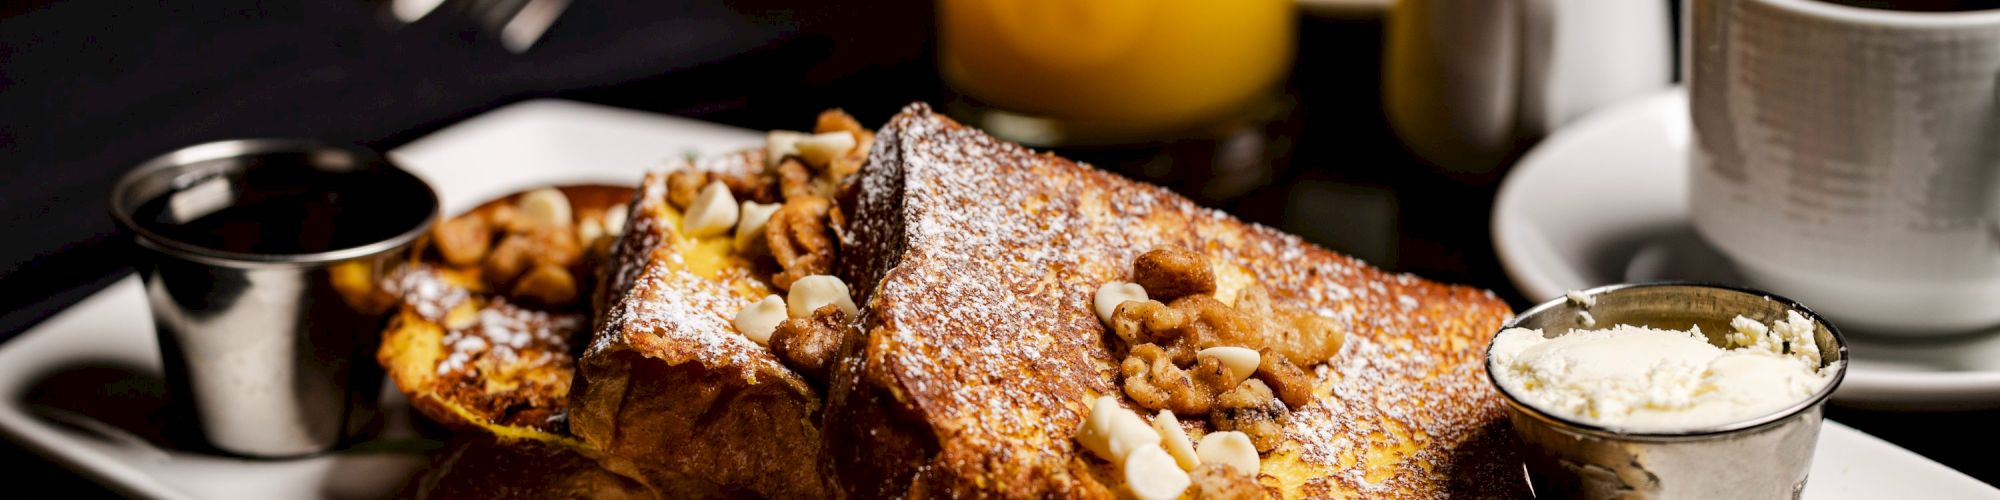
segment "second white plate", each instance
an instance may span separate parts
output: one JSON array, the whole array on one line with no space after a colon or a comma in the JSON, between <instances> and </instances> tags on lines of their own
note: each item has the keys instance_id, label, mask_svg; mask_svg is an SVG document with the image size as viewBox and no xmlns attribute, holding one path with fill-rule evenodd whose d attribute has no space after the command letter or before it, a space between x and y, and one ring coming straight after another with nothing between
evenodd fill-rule
<instances>
[{"instance_id":1,"label":"second white plate","mask_svg":"<svg viewBox=\"0 0 2000 500\"><path fill-rule=\"evenodd\" d=\"M1685 91L1676 89L1608 108L1585 117L1549 136L1514 166L1499 191L1492 217L1494 245L1510 278L1530 300L1547 300L1572 290L1614 283L1682 279L1742 284L1731 263L1696 234L1689 219L1686 169L1690 129ZM1848 332L1853 363L1834 398L1838 403L1883 408L1942 409L2000 406L2000 331L1924 343L1886 341Z\"/></svg>"}]
</instances>

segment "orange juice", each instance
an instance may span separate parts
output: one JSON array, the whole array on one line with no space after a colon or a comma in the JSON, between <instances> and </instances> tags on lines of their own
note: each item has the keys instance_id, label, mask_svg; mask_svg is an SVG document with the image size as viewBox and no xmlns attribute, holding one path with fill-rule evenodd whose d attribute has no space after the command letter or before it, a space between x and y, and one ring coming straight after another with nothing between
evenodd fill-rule
<instances>
[{"instance_id":1,"label":"orange juice","mask_svg":"<svg viewBox=\"0 0 2000 500\"><path fill-rule=\"evenodd\" d=\"M1129 130L1160 130L1195 125L1224 116L1277 87L1292 62L1295 25L1295 0L939 0L940 63L945 77L955 90L986 104L1015 113L1104 124L1121 124Z\"/></svg>"}]
</instances>

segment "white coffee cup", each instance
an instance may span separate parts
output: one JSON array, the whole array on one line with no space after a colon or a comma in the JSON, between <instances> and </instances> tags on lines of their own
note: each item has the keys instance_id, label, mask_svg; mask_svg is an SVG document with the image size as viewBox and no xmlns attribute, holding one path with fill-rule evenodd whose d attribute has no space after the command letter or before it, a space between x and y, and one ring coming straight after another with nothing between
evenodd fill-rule
<instances>
[{"instance_id":1,"label":"white coffee cup","mask_svg":"<svg viewBox=\"0 0 2000 500\"><path fill-rule=\"evenodd\" d=\"M1860 8L1814 0L1693 0L1689 5L1689 67L1694 133L1690 192L1696 229L1727 255L1753 284L1802 301L1849 329L1882 334L1918 335L1963 332L2000 325L2000 11L1920 12Z\"/></svg>"}]
</instances>

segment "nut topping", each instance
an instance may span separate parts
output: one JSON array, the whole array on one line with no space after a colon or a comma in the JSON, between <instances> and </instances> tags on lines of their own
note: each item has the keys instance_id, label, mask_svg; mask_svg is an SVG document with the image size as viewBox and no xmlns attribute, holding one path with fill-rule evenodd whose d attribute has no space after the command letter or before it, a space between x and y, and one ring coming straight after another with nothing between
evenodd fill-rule
<instances>
[{"instance_id":1,"label":"nut topping","mask_svg":"<svg viewBox=\"0 0 2000 500\"><path fill-rule=\"evenodd\" d=\"M498 287L509 283L528 270L533 263L534 239L526 234L509 234L489 251L482 264L482 277L488 284Z\"/></svg>"},{"instance_id":2,"label":"nut topping","mask_svg":"<svg viewBox=\"0 0 2000 500\"><path fill-rule=\"evenodd\" d=\"M1209 295L1215 292L1215 279L1213 271L1205 258L1199 254L1173 247L1161 247L1147 252L1136 258L1133 264L1133 281L1139 284L1156 300L1171 302L1182 297L1194 295Z\"/></svg>"},{"instance_id":3,"label":"nut topping","mask_svg":"<svg viewBox=\"0 0 2000 500\"><path fill-rule=\"evenodd\" d=\"M836 132L845 131L855 136L855 144L846 154L835 157L824 171L828 177L836 183L857 172L865 163L874 138L874 134L845 112L838 110L828 110L819 116L814 130L818 133Z\"/></svg>"},{"instance_id":4,"label":"nut topping","mask_svg":"<svg viewBox=\"0 0 2000 500\"><path fill-rule=\"evenodd\" d=\"M555 265L543 264L536 267L518 280L510 295L514 298L547 306L559 307L571 304L576 300L578 293L576 281L566 268Z\"/></svg>"},{"instance_id":5,"label":"nut topping","mask_svg":"<svg viewBox=\"0 0 2000 500\"><path fill-rule=\"evenodd\" d=\"M473 213L447 220L437 225L433 232L434 242L444 260L454 266L468 266L477 265L486 256L493 238L493 229L485 217L478 213Z\"/></svg>"},{"instance_id":6,"label":"nut topping","mask_svg":"<svg viewBox=\"0 0 2000 500\"><path fill-rule=\"evenodd\" d=\"M771 253L783 270L771 279L779 289L789 289L797 279L812 275L822 275L831 272L835 257L835 241L827 221L827 213L833 204L826 198L815 195L790 199L771 216L765 227L765 233Z\"/></svg>"},{"instance_id":7,"label":"nut topping","mask_svg":"<svg viewBox=\"0 0 2000 500\"><path fill-rule=\"evenodd\" d=\"M1203 349L1197 352L1197 359L1214 358L1230 371L1229 384L1233 387L1257 372L1260 364L1260 354L1256 351L1247 348L1232 346L1217 346Z\"/></svg>"},{"instance_id":8,"label":"nut topping","mask_svg":"<svg viewBox=\"0 0 2000 500\"><path fill-rule=\"evenodd\" d=\"M1311 402L1313 380L1301 369L1283 357L1275 354L1267 347L1260 358L1258 365L1254 368L1256 378L1266 385L1290 408L1299 408Z\"/></svg>"},{"instance_id":9,"label":"nut topping","mask_svg":"<svg viewBox=\"0 0 2000 500\"><path fill-rule=\"evenodd\" d=\"M1139 406L1151 409L1169 409L1177 413L1195 415L1208 414L1213 407L1215 394L1230 387L1226 384L1227 371L1215 362L1211 362L1209 371L1204 372L1198 365L1193 373L1176 366L1163 349L1154 344L1141 344L1132 348L1120 368L1124 378L1124 390ZM1198 373L1207 373L1211 376L1196 378Z\"/></svg>"},{"instance_id":10,"label":"nut topping","mask_svg":"<svg viewBox=\"0 0 2000 500\"><path fill-rule=\"evenodd\" d=\"M1217 430L1242 432L1254 443L1254 452L1270 451L1283 441L1282 421L1286 414L1286 408L1260 380L1252 379L1219 396L1216 401L1216 411L1211 414L1211 422ZM1209 461L1204 454L1203 461Z\"/></svg>"},{"instance_id":11,"label":"nut topping","mask_svg":"<svg viewBox=\"0 0 2000 500\"><path fill-rule=\"evenodd\" d=\"M1116 306L1110 324L1113 332L1129 344L1154 343L1168 343L1178 339L1182 328L1187 322L1187 316L1179 310L1171 308L1157 301L1145 300L1143 301L1126 301Z\"/></svg>"},{"instance_id":12,"label":"nut topping","mask_svg":"<svg viewBox=\"0 0 2000 500\"><path fill-rule=\"evenodd\" d=\"M842 338L841 330L849 315L837 304L827 304L813 311L809 317L784 319L769 337L771 351L789 366L815 381L825 382Z\"/></svg>"},{"instance_id":13,"label":"nut topping","mask_svg":"<svg viewBox=\"0 0 2000 500\"><path fill-rule=\"evenodd\" d=\"M1266 324L1264 346L1268 347L1294 364L1301 366L1310 366L1323 363L1338 354L1345 341L1345 334L1337 323L1327 318L1304 312L1278 312Z\"/></svg>"},{"instance_id":14,"label":"nut topping","mask_svg":"<svg viewBox=\"0 0 2000 500\"><path fill-rule=\"evenodd\" d=\"M688 209L699 195L701 191L709 182L708 174L699 171L683 169L674 171L668 174L666 183L667 187L666 199L674 208L684 211Z\"/></svg>"},{"instance_id":15,"label":"nut topping","mask_svg":"<svg viewBox=\"0 0 2000 500\"><path fill-rule=\"evenodd\" d=\"M811 170L797 158L789 158L780 163L775 169L777 181L782 197L787 200L791 200L811 196L819 196L820 194L815 178Z\"/></svg>"}]
</instances>

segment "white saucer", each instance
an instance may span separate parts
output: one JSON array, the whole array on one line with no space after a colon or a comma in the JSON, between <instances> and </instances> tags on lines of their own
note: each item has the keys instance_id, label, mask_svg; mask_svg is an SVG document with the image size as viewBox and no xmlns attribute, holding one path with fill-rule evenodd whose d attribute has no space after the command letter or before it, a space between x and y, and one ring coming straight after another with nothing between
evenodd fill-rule
<instances>
[{"instance_id":1,"label":"white saucer","mask_svg":"<svg viewBox=\"0 0 2000 500\"><path fill-rule=\"evenodd\" d=\"M1531 300L1548 300L1572 290L1614 283L1680 279L1742 284L1730 262L1695 233L1687 209L1686 161L1690 129L1685 90L1677 89L1623 103L1591 114L1552 134L1518 162L1501 186L1493 212L1493 238L1500 260L1516 286ZM2000 331L1940 340L1885 339L1846 329L1854 361L1834 398L1836 403L1883 408L1938 409L2000 406Z\"/></svg>"}]
</instances>

